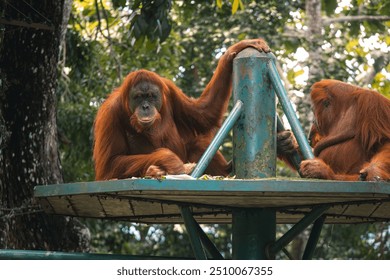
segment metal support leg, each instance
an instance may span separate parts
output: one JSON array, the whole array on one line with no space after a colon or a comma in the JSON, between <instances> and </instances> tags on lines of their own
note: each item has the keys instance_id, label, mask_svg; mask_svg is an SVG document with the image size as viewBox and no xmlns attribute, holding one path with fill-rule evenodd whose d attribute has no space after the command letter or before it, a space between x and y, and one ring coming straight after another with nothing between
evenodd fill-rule
<instances>
[{"instance_id":1,"label":"metal support leg","mask_svg":"<svg viewBox=\"0 0 390 280\"><path fill-rule=\"evenodd\" d=\"M237 178L244 179L276 177L276 97L267 73L267 61L273 58L270 54L261 53L254 49L249 48L240 52L233 61L233 97L235 101L240 100L244 103L243 110L233 129L233 166ZM276 223L276 211L272 209L253 209L242 208L233 210L232 217L233 251L233 259L266 259L265 249L267 244L275 241Z\"/></svg>"},{"instance_id":2,"label":"metal support leg","mask_svg":"<svg viewBox=\"0 0 390 280\"><path fill-rule=\"evenodd\" d=\"M214 259L224 259L212 241L208 237L200 226L197 222L193 217L188 207L181 207L181 212L188 232L190 237L191 245L195 254L197 259L206 259L206 255L203 249L205 249L210 256Z\"/></svg>"},{"instance_id":3,"label":"metal support leg","mask_svg":"<svg viewBox=\"0 0 390 280\"><path fill-rule=\"evenodd\" d=\"M199 236L201 240L202 244L207 252L213 259L217 259L220 260L224 259L220 252L219 251L216 247L214 243L210 240L206 234L200 226L195 220L192 216L192 218L193 220L196 225Z\"/></svg>"},{"instance_id":4,"label":"metal support leg","mask_svg":"<svg viewBox=\"0 0 390 280\"><path fill-rule=\"evenodd\" d=\"M273 242L275 240L276 230L276 214L274 210L268 209L238 209L233 211L233 219L232 223L233 233L232 231L233 239L232 243L233 245L233 251L232 253L233 259L273 259L274 257L266 255L265 249L269 242Z\"/></svg>"},{"instance_id":5,"label":"metal support leg","mask_svg":"<svg viewBox=\"0 0 390 280\"><path fill-rule=\"evenodd\" d=\"M319 239L322 228L326 218L325 216L322 216L316 220L313 225L310 236L306 245L304 253L302 258L303 260L307 260L312 259L313 254Z\"/></svg>"},{"instance_id":6,"label":"metal support leg","mask_svg":"<svg viewBox=\"0 0 390 280\"><path fill-rule=\"evenodd\" d=\"M274 243L269 245L267 249L268 255L274 255L287 245L299 234L304 230L312 223L320 217L320 216L330 207L326 205L322 205L315 208L309 213L305 216L287 232L278 240Z\"/></svg>"},{"instance_id":7,"label":"metal support leg","mask_svg":"<svg viewBox=\"0 0 390 280\"><path fill-rule=\"evenodd\" d=\"M205 252L201 243L200 236L198 235L198 231L190 210L188 207L181 207L180 209L186 228L187 231L190 238L190 242L196 259L204 260L207 259L206 256Z\"/></svg>"}]
</instances>

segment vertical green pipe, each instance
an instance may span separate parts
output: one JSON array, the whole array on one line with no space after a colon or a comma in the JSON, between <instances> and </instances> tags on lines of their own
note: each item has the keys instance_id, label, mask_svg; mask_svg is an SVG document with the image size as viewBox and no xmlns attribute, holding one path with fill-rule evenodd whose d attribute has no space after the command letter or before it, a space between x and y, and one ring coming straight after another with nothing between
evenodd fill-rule
<instances>
[{"instance_id":1,"label":"vertical green pipe","mask_svg":"<svg viewBox=\"0 0 390 280\"><path fill-rule=\"evenodd\" d=\"M271 57L252 48L247 48L238 54L233 63L233 95L234 101L241 100L244 104L243 111L232 129L234 137L233 142L233 160L235 172L237 178L263 178L276 176L276 116L275 95L268 75L267 64Z\"/></svg>"},{"instance_id":2,"label":"vertical green pipe","mask_svg":"<svg viewBox=\"0 0 390 280\"><path fill-rule=\"evenodd\" d=\"M260 259L262 260L267 259L274 259L275 257L266 254L267 245L275 241L276 229L276 215L275 210L270 209L252 208L241 208L232 211L232 244L233 248L232 255L232 259L253 259L251 260Z\"/></svg>"},{"instance_id":3,"label":"vertical green pipe","mask_svg":"<svg viewBox=\"0 0 390 280\"><path fill-rule=\"evenodd\" d=\"M272 58L269 54L261 53L252 48L247 48L238 54L233 63L233 95L234 101L241 100L244 104L242 113L233 128L233 166L237 178L245 179L276 177L276 115L275 96L267 70L267 62ZM266 244L275 241L276 223L276 211L272 209L242 208L232 211L233 259L266 259Z\"/></svg>"}]
</instances>

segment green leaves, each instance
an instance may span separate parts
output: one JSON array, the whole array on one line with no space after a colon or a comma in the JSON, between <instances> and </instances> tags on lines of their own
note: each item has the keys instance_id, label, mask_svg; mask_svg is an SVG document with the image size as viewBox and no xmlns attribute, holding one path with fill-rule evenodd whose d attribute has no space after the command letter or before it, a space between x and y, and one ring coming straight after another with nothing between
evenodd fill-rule
<instances>
[{"instance_id":1,"label":"green leaves","mask_svg":"<svg viewBox=\"0 0 390 280\"><path fill-rule=\"evenodd\" d=\"M120 8L124 8L126 5L126 0L111 0L112 2L113 7L116 9Z\"/></svg>"},{"instance_id":2,"label":"green leaves","mask_svg":"<svg viewBox=\"0 0 390 280\"><path fill-rule=\"evenodd\" d=\"M135 1L132 7L133 14L130 26L131 33L134 37L136 41L135 43L143 42L145 39L145 37L154 44L158 41L161 43L165 41L168 37L171 31L171 25L169 17L171 6L171 1L167 0L149 1L144 0L142 1Z\"/></svg>"},{"instance_id":3,"label":"green leaves","mask_svg":"<svg viewBox=\"0 0 390 280\"><path fill-rule=\"evenodd\" d=\"M321 56L314 60L296 60L297 49L302 48L307 51L310 47L304 32L306 27L305 1L284 1L280 0L260 1L229 0L157 1L136 0L130 1L120 0L103 1L106 9L111 37L110 42L97 28L97 18L94 0L75 0L67 37L66 56L63 63L70 71L63 75L58 93L59 99L58 122L62 132L73 144L61 143L61 153L66 182L93 180L93 165L91 157L93 119L97 108L107 94L120 84L126 74L137 69L146 68L173 80L188 95L197 96L206 86L215 68L218 56L228 47L241 39L262 37L267 40L278 60L290 85L292 100L300 111L298 92L308 93L300 82L315 63L324 69L325 77L359 82L358 78L373 68L378 72L371 84L372 88L389 95L390 87L388 76L390 65L377 55L373 64L368 65L368 55L372 56L379 48L370 43L367 50L360 42L377 33L377 40L390 46L390 23L361 21L337 23L325 26L321 34ZM135 225L136 229L128 229L133 225L99 224L95 228L91 226L91 230L100 243L94 245L97 250L141 254L149 253L167 255L185 255L189 245L185 236L170 226L151 226ZM341 235L345 230L333 229L327 232L328 241L325 236L320 241L323 246L316 253L316 258L364 258L367 250L372 249L371 257L375 250L367 243L365 249L356 248L358 252L352 253L345 249L354 247L362 238L351 230L346 237ZM365 14L389 14L390 2L383 0L370 1L376 5L367 5L367 1L353 0L351 7L346 5L337 17ZM217 245L228 258L230 253L230 226L212 225L209 230ZM334 17L337 0L322 0L322 10L330 17ZM232 157L232 143L230 137L221 149L228 160ZM101 28L106 31L106 17L101 17ZM279 174L292 175L285 167ZM352 241L343 248L346 239ZM158 234L160 240L152 240Z\"/></svg>"},{"instance_id":4,"label":"green leaves","mask_svg":"<svg viewBox=\"0 0 390 280\"><path fill-rule=\"evenodd\" d=\"M327 16L331 16L334 15L335 10L338 6L337 0L322 0L322 6L325 11Z\"/></svg>"},{"instance_id":5,"label":"green leaves","mask_svg":"<svg viewBox=\"0 0 390 280\"><path fill-rule=\"evenodd\" d=\"M232 14L235 14L237 11L239 7L242 11L244 8L243 4L241 0L233 0L232 9Z\"/></svg>"},{"instance_id":6,"label":"green leaves","mask_svg":"<svg viewBox=\"0 0 390 280\"><path fill-rule=\"evenodd\" d=\"M244 10L244 5L241 0L230 0L231 4L232 4L232 8L231 13L234 14L238 11L239 7L242 10ZM221 9L223 4L223 1L221 0L216 0L216 4L219 9Z\"/></svg>"}]
</instances>

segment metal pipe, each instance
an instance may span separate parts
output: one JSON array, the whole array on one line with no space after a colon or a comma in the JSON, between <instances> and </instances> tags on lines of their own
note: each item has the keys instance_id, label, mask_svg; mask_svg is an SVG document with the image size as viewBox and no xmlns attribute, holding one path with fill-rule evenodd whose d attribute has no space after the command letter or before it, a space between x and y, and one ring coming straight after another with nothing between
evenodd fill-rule
<instances>
[{"instance_id":1,"label":"metal pipe","mask_svg":"<svg viewBox=\"0 0 390 280\"><path fill-rule=\"evenodd\" d=\"M299 171L301 160L299 153L296 151L295 151L288 157L292 165L293 163L294 168L299 172ZM277 116L277 132L280 132L285 130L284 126L279 116Z\"/></svg>"},{"instance_id":2,"label":"metal pipe","mask_svg":"<svg viewBox=\"0 0 390 280\"><path fill-rule=\"evenodd\" d=\"M233 65L233 96L234 100L241 100L244 104L244 108L242 113L233 128L233 164L236 177L242 179L247 178L251 179L272 177L276 177L276 105L275 107L276 98L268 75L267 62L272 58L267 54L261 53L252 48L247 48L239 53L234 60Z\"/></svg>"},{"instance_id":3,"label":"metal pipe","mask_svg":"<svg viewBox=\"0 0 390 280\"><path fill-rule=\"evenodd\" d=\"M299 234L304 230L314 221L320 217L330 206L326 205L321 205L312 209L312 211L306 215L296 224L280 238L274 243L267 246L267 254L271 256L275 255L278 252L287 245Z\"/></svg>"},{"instance_id":4,"label":"metal pipe","mask_svg":"<svg viewBox=\"0 0 390 280\"><path fill-rule=\"evenodd\" d=\"M286 248L282 248L282 252L287 256L289 260L294 260L294 257L288 252Z\"/></svg>"},{"instance_id":5,"label":"metal pipe","mask_svg":"<svg viewBox=\"0 0 390 280\"><path fill-rule=\"evenodd\" d=\"M197 178L201 176L204 172L227 135L242 112L243 103L238 99L233 108L208 147L198 162L191 174L192 177ZM197 259L206 259L206 257L202 244L206 247L205 249L214 257L218 259L223 258L215 247L213 243L209 240L207 236L193 217L189 207L180 207L181 214L183 218L187 231L189 235L192 248Z\"/></svg>"},{"instance_id":6,"label":"metal pipe","mask_svg":"<svg viewBox=\"0 0 390 280\"><path fill-rule=\"evenodd\" d=\"M287 93L282 83L275 64L275 56L274 59L269 60L268 63L269 75L273 86L276 92L279 101L284 111L296 138L303 156L306 159L313 159L314 157L311 147L308 142L301 126L296 116L290 101L287 96Z\"/></svg>"},{"instance_id":7,"label":"metal pipe","mask_svg":"<svg viewBox=\"0 0 390 280\"><path fill-rule=\"evenodd\" d=\"M120 254L102 254L80 253L72 253L53 251L26 250L25 250L0 249L0 260L162 260L185 259L192 259L190 258L171 257L157 256L128 255Z\"/></svg>"},{"instance_id":8,"label":"metal pipe","mask_svg":"<svg viewBox=\"0 0 390 280\"><path fill-rule=\"evenodd\" d=\"M219 251L216 247L214 243L211 241L203 230L193 217L192 218L196 227L201 241L204 248L209 254L213 259L221 260L224 259L220 252Z\"/></svg>"},{"instance_id":9,"label":"metal pipe","mask_svg":"<svg viewBox=\"0 0 390 280\"><path fill-rule=\"evenodd\" d=\"M243 111L233 128L233 166L236 177L242 179L276 177L276 98L267 73L267 62L271 57L252 48L248 48L238 53L233 62L233 100L241 100L244 104ZM232 253L233 259L267 259L265 249L267 244L275 241L276 229L276 213L275 209L247 208L233 209L232 216L232 240L233 248Z\"/></svg>"},{"instance_id":10,"label":"metal pipe","mask_svg":"<svg viewBox=\"0 0 390 280\"><path fill-rule=\"evenodd\" d=\"M187 207L180 207L181 214L183 218L187 232L190 238L190 242L196 259L204 260L207 259L206 255L201 242L200 239L197 228L195 224L197 224L195 220L193 219L192 214L189 208Z\"/></svg>"},{"instance_id":11,"label":"metal pipe","mask_svg":"<svg viewBox=\"0 0 390 280\"><path fill-rule=\"evenodd\" d=\"M310 236L306 245L304 253L302 259L304 260L308 260L312 259L314 252L315 249L319 239L321 231L325 221L326 217L323 215L314 222L311 232Z\"/></svg>"},{"instance_id":12,"label":"metal pipe","mask_svg":"<svg viewBox=\"0 0 390 280\"><path fill-rule=\"evenodd\" d=\"M228 134L239 117L242 111L243 107L243 103L239 100L237 100L233 108L210 144L198 162L191 174L192 177L197 178L201 176L204 172L222 143L225 138Z\"/></svg>"}]
</instances>

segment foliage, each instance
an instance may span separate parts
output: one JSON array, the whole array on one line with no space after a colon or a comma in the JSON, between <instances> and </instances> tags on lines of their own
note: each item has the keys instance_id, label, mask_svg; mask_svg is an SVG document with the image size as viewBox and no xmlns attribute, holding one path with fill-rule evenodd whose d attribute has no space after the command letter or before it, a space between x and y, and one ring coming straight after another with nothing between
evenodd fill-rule
<instances>
[{"instance_id":1,"label":"foliage","mask_svg":"<svg viewBox=\"0 0 390 280\"><path fill-rule=\"evenodd\" d=\"M321 234L322 238L321 238L316 250L316 257L319 259L338 259L345 255L350 259L364 259L368 260L377 259L390 259L390 251L389 226L385 223L379 223L381 224L345 225L330 225L326 226Z\"/></svg>"},{"instance_id":2,"label":"foliage","mask_svg":"<svg viewBox=\"0 0 390 280\"><path fill-rule=\"evenodd\" d=\"M149 41L155 42L159 37L160 42L164 42L167 38L171 30L171 25L169 21L168 15L171 7L171 0L145 1L135 1L131 9L133 15L130 23L131 27L131 35L138 41L142 41L147 37Z\"/></svg>"},{"instance_id":3,"label":"foliage","mask_svg":"<svg viewBox=\"0 0 390 280\"><path fill-rule=\"evenodd\" d=\"M145 68L171 79L190 96L198 96L209 80L220 56L228 46L244 38L264 37L277 57L285 76L285 84L292 100L297 106L303 97L303 93L309 86L307 79L309 69L308 58L309 43L305 35L305 1L300 0L292 1L277 0L265 1L214 1L175 1L75 0L67 35L66 45L62 48L61 81L58 91L58 121L61 139L61 157L66 181L85 181L94 179L91 155L93 141L91 132L96 111L106 95L119 85L126 74L136 69ZM321 37L321 61L315 61L323 68L326 78L333 78L360 84L374 88L390 97L390 67L388 59L390 40L390 22L371 21L332 23L324 27ZM118 252L136 254L151 254L192 256L187 238L179 226L145 225L88 220L88 224L93 234L93 250L99 252ZM379 247L388 244L388 224L363 226L326 226L321 241L325 246L316 251L319 258L389 258L388 249L380 253ZM390 4L381 0L352 1L350 5L342 6L340 1L322 1L323 15L329 17L338 17L361 14L378 15L388 15ZM208 225L205 229L224 254L229 257L231 253L230 226L220 225ZM279 163L277 172L284 176L297 176ZM227 139L222 150L230 159L231 155L231 139ZM373 72L373 79L366 83L365 78ZM371 238L377 232L385 233L379 238ZM347 250L357 247L355 251Z\"/></svg>"},{"instance_id":4,"label":"foliage","mask_svg":"<svg viewBox=\"0 0 390 280\"><path fill-rule=\"evenodd\" d=\"M149 256L169 256L189 258L194 258L187 234L183 225L149 225L120 222L88 220L87 223L96 233L92 241L92 245L94 253L114 253ZM225 233L229 232L231 227L227 225L215 225L207 226L204 227L206 233L220 251L223 256L231 259L230 236Z\"/></svg>"}]
</instances>

